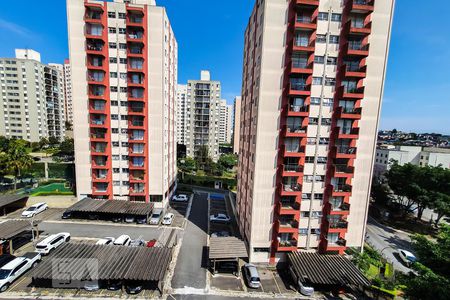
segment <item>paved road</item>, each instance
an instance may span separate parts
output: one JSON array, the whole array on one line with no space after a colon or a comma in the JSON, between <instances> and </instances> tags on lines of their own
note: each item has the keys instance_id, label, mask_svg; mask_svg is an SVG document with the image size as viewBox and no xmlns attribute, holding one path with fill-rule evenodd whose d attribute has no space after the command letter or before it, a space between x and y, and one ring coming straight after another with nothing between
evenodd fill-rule
<instances>
[{"instance_id":1,"label":"paved road","mask_svg":"<svg viewBox=\"0 0 450 300\"><path fill-rule=\"evenodd\" d=\"M177 263L172 281L172 287L174 289L187 287L197 289L206 289L206 269L203 267L205 263L203 257L206 250L207 240L208 205L207 200L207 194L205 193L200 194L196 193L194 196L190 214L188 220L188 222L183 234L184 235L182 245L177 259Z\"/></svg>"},{"instance_id":2,"label":"paved road","mask_svg":"<svg viewBox=\"0 0 450 300\"><path fill-rule=\"evenodd\" d=\"M240 297L226 296L206 295L170 295L165 299L170 300L221 300L248 300L252 299L252 300L256 299L265 300L269 300L269 299L273 300L275 298L265 298L245 297Z\"/></svg>"},{"instance_id":3,"label":"paved road","mask_svg":"<svg viewBox=\"0 0 450 300\"><path fill-rule=\"evenodd\" d=\"M91 224L89 223L81 224L76 223L46 222L45 221L39 224L39 230L44 232L42 234L52 234L60 232L70 232L73 237L77 237L98 238L110 236L116 237L122 234L126 234L133 238L141 237L146 240L157 239L164 229L160 228L157 228L133 226L122 226L114 224Z\"/></svg>"},{"instance_id":4,"label":"paved road","mask_svg":"<svg viewBox=\"0 0 450 300\"><path fill-rule=\"evenodd\" d=\"M382 251L382 255L394 264L395 269L405 273L407 273L411 270L405 266L399 259L397 252L398 249L404 249L413 252L411 242L409 235L405 233L381 224L372 218L369 216L367 228L367 232L368 238L365 240L376 249L379 251Z\"/></svg>"}]
</instances>

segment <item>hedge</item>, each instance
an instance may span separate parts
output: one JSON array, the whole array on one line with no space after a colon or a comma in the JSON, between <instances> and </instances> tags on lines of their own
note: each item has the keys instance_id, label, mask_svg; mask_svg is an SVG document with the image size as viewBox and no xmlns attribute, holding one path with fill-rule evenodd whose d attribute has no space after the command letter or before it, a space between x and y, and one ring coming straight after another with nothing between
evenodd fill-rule
<instances>
[{"instance_id":1,"label":"hedge","mask_svg":"<svg viewBox=\"0 0 450 300\"><path fill-rule=\"evenodd\" d=\"M214 187L215 183L215 181L221 181L223 186L221 187L224 189L233 189L237 184L237 180L228 178L209 176L201 176L189 174L184 174L184 176L179 176L178 178L180 183L196 185L215 188Z\"/></svg>"},{"instance_id":2,"label":"hedge","mask_svg":"<svg viewBox=\"0 0 450 300\"><path fill-rule=\"evenodd\" d=\"M74 164L51 163L48 163L48 174L49 178L58 178L65 179L70 181L74 181ZM35 163L27 170L26 174L30 174L35 178L45 178L45 164L41 162L42 163Z\"/></svg>"},{"instance_id":3,"label":"hedge","mask_svg":"<svg viewBox=\"0 0 450 300\"><path fill-rule=\"evenodd\" d=\"M55 191L51 191L49 192L37 192L30 195L33 196L44 196L61 195L74 195L74 193L72 192L63 192Z\"/></svg>"}]
</instances>

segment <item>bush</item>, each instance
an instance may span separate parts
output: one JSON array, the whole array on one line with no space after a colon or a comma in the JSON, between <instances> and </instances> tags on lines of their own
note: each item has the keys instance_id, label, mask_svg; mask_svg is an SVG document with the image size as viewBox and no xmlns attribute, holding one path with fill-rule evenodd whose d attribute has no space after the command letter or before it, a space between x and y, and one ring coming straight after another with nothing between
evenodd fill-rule
<instances>
[{"instance_id":1,"label":"bush","mask_svg":"<svg viewBox=\"0 0 450 300\"><path fill-rule=\"evenodd\" d=\"M222 188L225 189L231 189L235 188L237 184L237 180L228 178L209 176L201 176L188 174L184 174L184 178L179 178L179 183L189 184L208 187L214 188L215 182L216 181L221 181L223 185Z\"/></svg>"},{"instance_id":2,"label":"bush","mask_svg":"<svg viewBox=\"0 0 450 300\"><path fill-rule=\"evenodd\" d=\"M37 192L30 195L33 196L44 196L61 195L74 195L74 193L73 192L69 192L51 191L46 191L44 192Z\"/></svg>"}]
</instances>

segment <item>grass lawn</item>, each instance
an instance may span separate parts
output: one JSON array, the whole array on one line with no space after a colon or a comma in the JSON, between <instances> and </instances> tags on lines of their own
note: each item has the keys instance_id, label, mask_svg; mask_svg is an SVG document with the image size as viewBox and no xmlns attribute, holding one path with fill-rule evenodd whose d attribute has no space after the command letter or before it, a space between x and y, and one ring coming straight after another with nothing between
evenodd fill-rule
<instances>
[{"instance_id":1,"label":"grass lawn","mask_svg":"<svg viewBox=\"0 0 450 300\"><path fill-rule=\"evenodd\" d=\"M56 195L58 194L71 195L74 193L73 192L70 188L66 187L64 183L53 183L43 186L41 186L33 190L31 195L34 196L54 194Z\"/></svg>"}]
</instances>

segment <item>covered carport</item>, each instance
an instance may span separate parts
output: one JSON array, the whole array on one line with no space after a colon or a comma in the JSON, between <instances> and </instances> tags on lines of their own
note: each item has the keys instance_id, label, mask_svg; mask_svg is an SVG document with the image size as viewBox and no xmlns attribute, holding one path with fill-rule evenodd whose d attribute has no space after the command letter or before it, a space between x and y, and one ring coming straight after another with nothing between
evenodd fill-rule
<instances>
[{"instance_id":1,"label":"covered carport","mask_svg":"<svg viewBox=\"0 0 450 300\"><path fill-rule=\"evenodd\" d=\"M371 284L369 280L365 276L349 259L341 255L333 255L321 254L313 252L292 252L287 254L288 268L291 275L297 285L310 286L320 289L333 290L351 289L355 288L359 289L363 289Z\"/></svg>"},{"instance_id":2,"label":"covered carport","mask_svg":"<svg viewBox=\"0 0 450 300\"><path fill-rule=\"evenodd\" d=\"M0 195L0 215L5 215L9 213L25 207L29 196L25 194L18 194L14 195Z\"/></svg>"},{"instance_id":3,"label":"covered carport","mask_svg":"<svg viewBox=\"0 0 450 300\"><path fill-rule=\"evenodd\" d=\"M211 268L213 273L217 273L217 264L228 262L235 262L237 265L236 275L240 276L241 264L242 259L248 259L248 254L246 246L244 241L236 237L211 237L209 247L209 260Z\"/></svg>"},{"instance_id":4,"label":"covered carport","mask_svg":"<svg viewBox=\"0 0 450 300\"><path fill-rule=\"evenodd\" d=\"M28 237L23 236L24 234L29 233L33 234L34 229L38 223L37 221L27 220L8 220L0 223L0 255L8 253L13 255L14 251L14 247L19 248L23 243L29 242ZM38 237L38 230L36 230L36 237Z\"/></svg>"},{"instance_id":5,"label":"covered carport","mask_svg":"<svg viewBox=\"0 0 450 300\"><path fill-rule=\"evenodd\" d=\"M95 215L103 219L107 219L115 216L119 216L123 217L127 216L140 217L145 217L148 221L153 209L153 204L151 203L140 202L121 200L106 200L86 198L79 201L67 209L66 211L71 212L73 218L86 218L90 215Z\"/></svg>"},{"instance_id":6,"label":"covered carport","mask_svg":"<svg viewBox=\"0 0 450 300\"><path fill-rule=\"evenodd\" d=\"M108 281L120 281L126 284L130 282L142 284L145 289L156 289L162 292L166 276L172 257L172 249L164 247L132 247L104 245L98 245L83 243L71 243L65 243L61 246L45 260L40 263L32 272L32 277L33 285L41 287L76 288L83 288L85 282L92 281L98 281L99 287L103 289Z\"/></svg>"}]
</instances>

